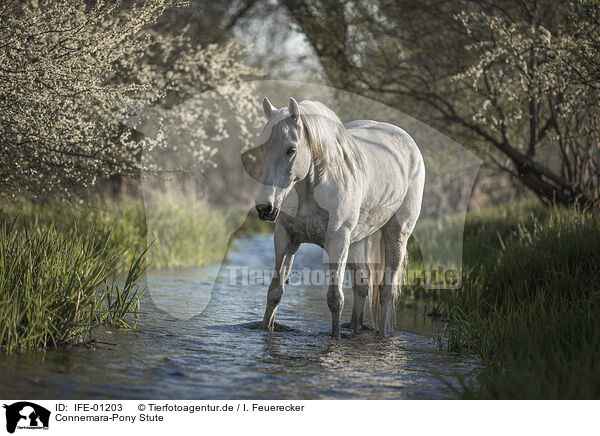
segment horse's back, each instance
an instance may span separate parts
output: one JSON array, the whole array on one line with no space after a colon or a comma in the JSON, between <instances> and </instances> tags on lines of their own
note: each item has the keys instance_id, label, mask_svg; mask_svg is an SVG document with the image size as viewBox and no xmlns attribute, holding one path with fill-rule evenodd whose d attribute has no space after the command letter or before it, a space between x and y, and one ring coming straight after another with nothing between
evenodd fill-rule
<instances>
[{"instance_id":1,"label":"horse's back","mask_svg":"<svg viewBox=\"0 0 600 436\"><path fill-rule=\"evenodd\" d=\"M367 161L370 159L379 160L384 159L387 167L393 170L394 166L408 177L412 177L416 173L424 170L422 157L417 145L410 135L400 127L387 123L370 120L356 120L346 124L345 127L361 149L365 153ZM391 156L393 159L389 160Z\"/></svg>"}]
</instances>

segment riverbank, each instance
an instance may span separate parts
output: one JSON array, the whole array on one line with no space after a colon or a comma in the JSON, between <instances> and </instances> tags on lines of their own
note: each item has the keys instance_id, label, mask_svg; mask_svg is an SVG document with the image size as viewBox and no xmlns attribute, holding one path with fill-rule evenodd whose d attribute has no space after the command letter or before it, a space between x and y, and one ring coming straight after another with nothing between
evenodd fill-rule
<instances>
[{"instance_id":1,"label":"riverbank","mask_svg":"<svg viewBox=\"0 0 600 436\"><path fill-rule=\"evenodd\" d=\"M600 379L597 368L600 364L600 265L598 250L600 246L600 215L571 209L547 208L535 202L527 202L469 212L464 233L463 267L463 288L457 291L428 291L418 287L405 287L402 299L404 306L418 306L426 313L447 322L445 349L454 353L476 353L485 366L476 383L466 383L461 394L465 398L597 398L600 394ZM141 202L77 205L41 205L28 202L5 205L0 216L0 347L7 351L37 349L85 340L93 326L104 323L125 327L133 326L136 320L139 299L145 290L137 285L146 260L161 267L204 265L215 262L214 257L223 254L210 248L228 243L230 236L226 219L240 213L194 205L155 205L151 228L169 237L169 245L144 254L147 240L145 214ZM271 229L249 217L238 232L246 235ZM409 258L418 265L418 252Z\"/></svg>"},{"instance_id":2,"label":"riverbank","mask_svg":"<svg viewBox=\"0 0 600 436\"><path fill-rule=\"evenodd\" d=\"M464 267L463 288L457 292L421 292L420 297L436 313L448 320L448 349L455 352L474 351L485 365L477 383L465 386L461 396L466 398L531 399L599 398L600 391L600 285L600 214L586 213L572 209L545 208L535 203L526 202L511 206L496 207L469 213L464 234Z\"/></svg>"}]
</instances>

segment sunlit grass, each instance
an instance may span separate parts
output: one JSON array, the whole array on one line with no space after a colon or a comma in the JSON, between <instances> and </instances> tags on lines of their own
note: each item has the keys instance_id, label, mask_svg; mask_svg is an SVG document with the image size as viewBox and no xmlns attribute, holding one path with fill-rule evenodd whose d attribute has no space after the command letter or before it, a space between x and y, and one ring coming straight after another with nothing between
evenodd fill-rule
<instances>
[{"instance_id":1,"label":"sunlit grass","mask_svg":"<svg viewBox=\"0 0 600 436\"><path fill-rule=\"evenodd\" d=\"M231 207L211 207L206 204L182 199L151 201L146 205L139 199L130 199L119 201L102 201L98 199L82 204L65 203L61 202L42 204L22 199L13 202L2 204L2 209L7 216L12 217L20 216L21 220L33 228L44 228L51 225L59 232L70 232L73 226L86 227L90 237L100 243L107 241L109 245L121 248L123 253L118 262L118 266L122 269L126 268L135 254L149 247L146 257L146 265L150 265L154 268L175 268L207 265L220 261L233 231L242 236L271 230L273 228L250 215L238 230L234 224L242 220L248 214L247 210Z\"/></svg>"},{"instance_id":2,"label":"sunlit grass","mask_svg":"<svg viewBox=\"0 0 600 436\"><path fill-rule=\"evenodd\" d=\"M149 264L154 267L168 268L203 265L220 261L227 247L231 232L228 227L227 212L221 209L214 209L202 204L177 202L151 204L148 214L147 224L150 235L148 239L153 243L149 251Z\"/></svg>"}]
</instances>

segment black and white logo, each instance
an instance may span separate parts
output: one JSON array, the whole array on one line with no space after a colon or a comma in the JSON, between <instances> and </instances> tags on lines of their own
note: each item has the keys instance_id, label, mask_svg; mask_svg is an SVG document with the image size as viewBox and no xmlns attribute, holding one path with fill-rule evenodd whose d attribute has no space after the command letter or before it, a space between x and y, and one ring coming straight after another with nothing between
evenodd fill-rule
<instances>
[{"instance_id":1,"label":"black and white logo","mask_svg":"<svg viewBox=\"0 0 600 436\"><path fill-rule=\"evenodd\" d=\"M16 429L48 429L49 421L51 412L43 407L31 402L22 401L8 405L4 405L6 416L6 430L10 433L14 433Z\"/></svg>"}]
</instances>

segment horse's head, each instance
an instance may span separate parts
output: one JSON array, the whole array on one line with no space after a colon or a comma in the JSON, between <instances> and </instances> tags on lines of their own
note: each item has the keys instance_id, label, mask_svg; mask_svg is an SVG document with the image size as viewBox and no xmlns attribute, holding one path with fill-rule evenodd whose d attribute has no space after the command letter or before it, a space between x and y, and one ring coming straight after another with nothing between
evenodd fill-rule
<instances>
[{"instance_id":1,"label":"horse's head","mask_svg":"<svg viewBox=\"0 0 600 436\"><path fill-rule=\"evenodd\" d=\"M277 217L285 196L289 193L297 182L305 178L309 172L311 164L311 154L300 116L300 109L298 103L292 97L287 108L276 109L265 96L263 103L263 110L268 120L260 139L263 156L263 163L262 186L256 199L256 209L261 220L274 221Z\"/></svg>"}]
</instances>

